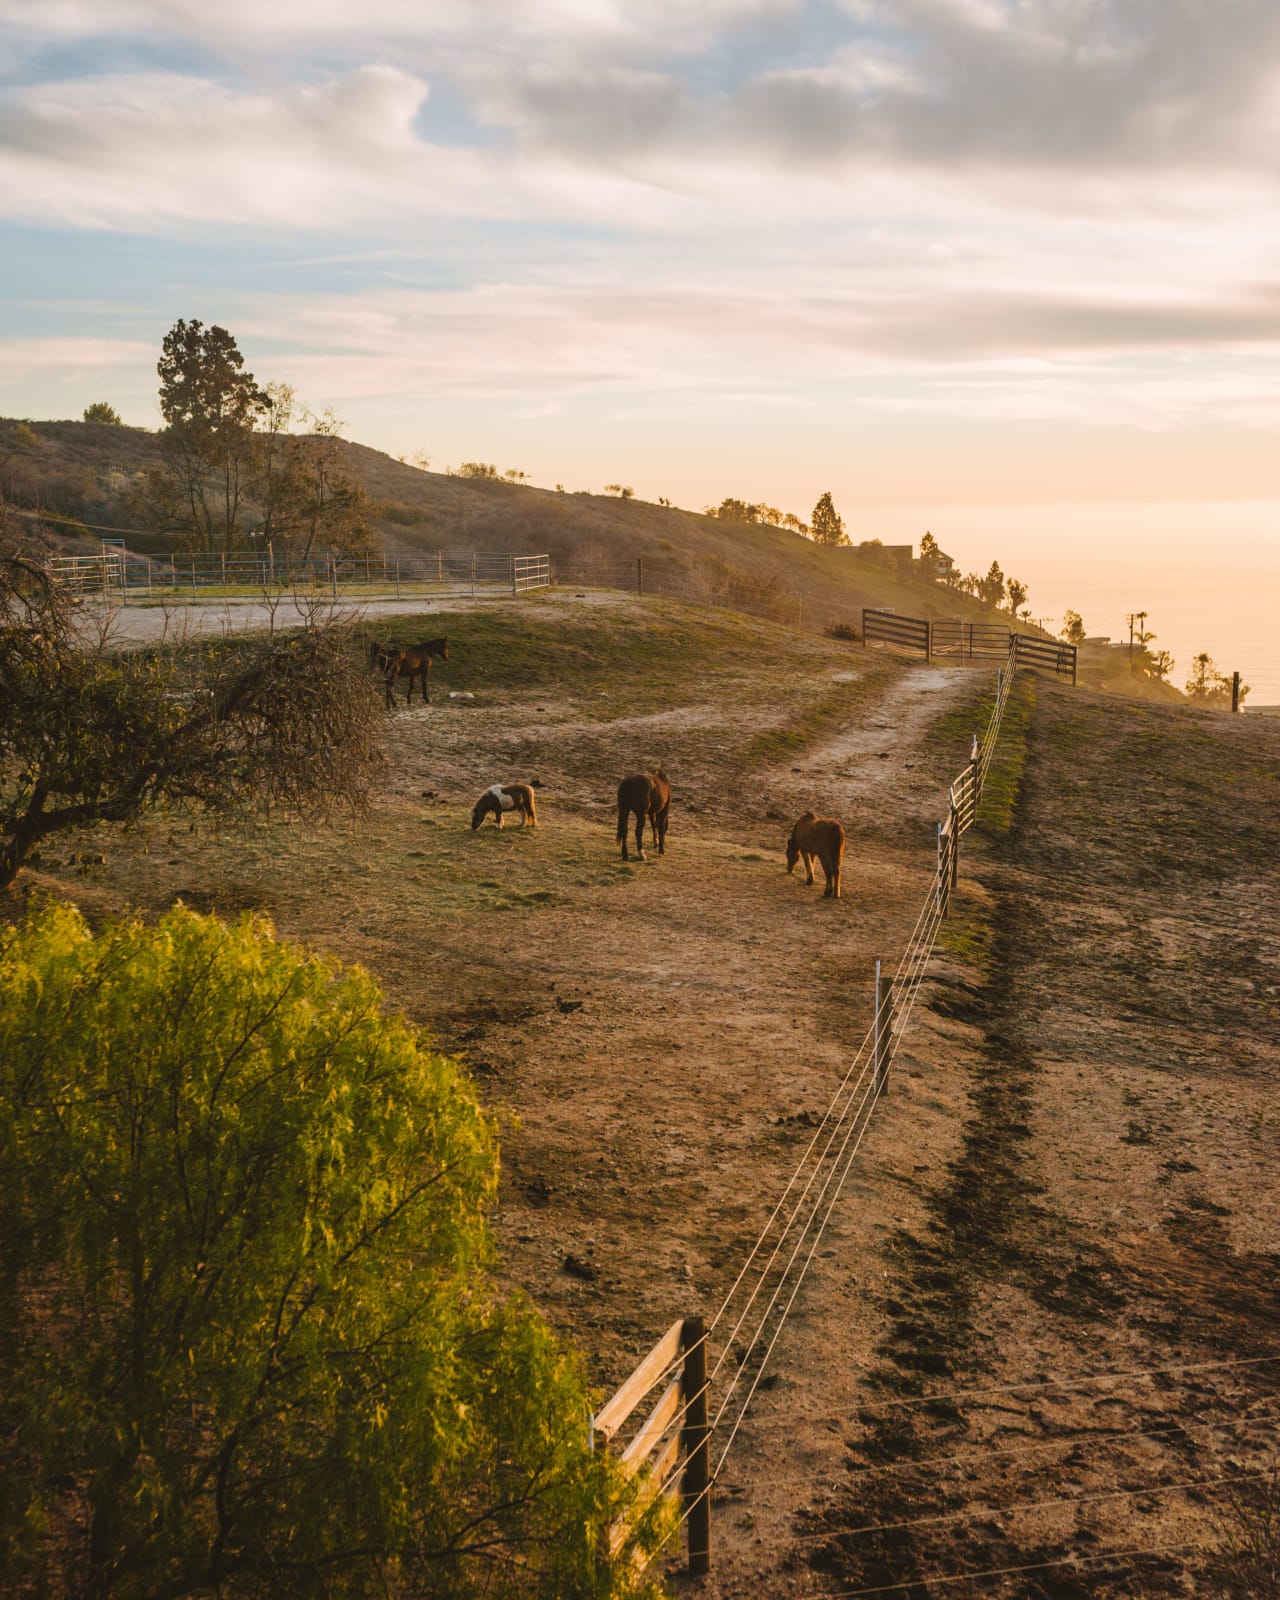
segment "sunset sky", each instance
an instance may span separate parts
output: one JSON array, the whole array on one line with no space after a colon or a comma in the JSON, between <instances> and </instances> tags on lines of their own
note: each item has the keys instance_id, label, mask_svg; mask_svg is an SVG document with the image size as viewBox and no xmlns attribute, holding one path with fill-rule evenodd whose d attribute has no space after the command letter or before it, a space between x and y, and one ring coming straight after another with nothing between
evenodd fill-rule
<instances>
[{"instance_id":1,"label":"sunset sky","mask_svg":"<svg viewBox=\"0 0 1280 1600\"><path fill-rule=\"evenodd\" d=\"M1277 422L1280 418L1280 7L1272 0L440 0L220 0L2 0L0 21L0 412L37 417L78 416L90 400L109 399L130 423L157 425L155 363L164 332L179 315L227 325L259 379L289 380L313 408L335 407L350 436L399 454L425 451L434 467L479 458L577 489L618 481L695 508L733 493L804 514L830 488L856 537L917 538L928 525L966 566L995 553L1060 610L1053 562L1150 559L1171 540L1176 565L1215 541L1265 583L1276 581Z\"/></svg>"}]
</instances>

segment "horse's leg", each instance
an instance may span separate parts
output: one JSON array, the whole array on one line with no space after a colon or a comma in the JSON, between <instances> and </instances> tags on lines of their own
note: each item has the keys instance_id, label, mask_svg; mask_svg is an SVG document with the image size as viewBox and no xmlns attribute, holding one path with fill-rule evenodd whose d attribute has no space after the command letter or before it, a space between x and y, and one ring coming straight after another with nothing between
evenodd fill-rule
<instances>
[{"instance_id":1,"label":"horse's leg","mask_svg":"<svg viewBox=\"0 0 1280 1600\"><path fill-rule=\"evenodd\" d=\"M636 815L636 823L635 832L638 860L647 862L647 857L644 850L644 838L645 814L644 810L637 810Z\"/></svg>"},{"instance_id":2,"label":"horse's leg","mask_svg":"<svg viewBox=\"0 0 1280 1600\"><path fill-rule=\"evenodd\" d=\"M813 864L814 858L812 854L806 851L802 851L802 857L806 872L806 885L812 886L816 882L813 868Z\"/></svg>"},{"instance_id":3,"label":"horse's leg","mask_svg":"<svg viewBox=\"0 0 1280 1600\"><path fill-rule=\"evenodd\" d=\"M422 692L424 704L429 702L429 683L430 657L425 657L421 675Z\"/></svg>"},{"instance_id":4,"label":"horse's leg","mask_svg":"<svg viewBox=\"0 0 1280 1600\"><path fill-rule=\"evenodd\" d=\"M393 691L394 677L394 672L390 671L384 677L384 689L386 709L390 710L394 709L394 695Z\"/></svg>"},{"instance_id":5,"label":"horse's leg","mask_svg":"<svg viewBox=\"0 0 1280 1600\"><path fill-rule=\"evenodd\" d=\"M832 890L833 898L840 898L841 892L841 856L837 854L833 858L832 871Z\"/></svg>"}]
</instances>

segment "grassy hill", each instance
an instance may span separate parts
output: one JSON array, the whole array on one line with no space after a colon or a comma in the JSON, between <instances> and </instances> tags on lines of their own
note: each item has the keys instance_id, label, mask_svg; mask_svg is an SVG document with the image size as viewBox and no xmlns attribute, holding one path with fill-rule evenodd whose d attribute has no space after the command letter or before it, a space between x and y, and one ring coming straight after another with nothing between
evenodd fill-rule
<instances>
[{"instance_id":1,"label":"grassy hill","mask_svg":"<svg viewBox=\"0 0 1280 1600\"><path fill-rule=\"evenodd\" d=\"M863 605L883 606L921 615L990 619L992 613L971 597L953 594L926 580L913 565L874 545L836 549L819 547L792 531L756 524L743 524L614 495L560 492L497 479L466 478L421 470L364 445L347 443L346 461L371 498L375 541L392 555L446 549L548 552L561 583L633 587L642 561L646 589L698 601L710 601L814 627L856 618ZM151 553L174 548L172 538L147 532L135 500L145 472L159 464L159 434L148 430L81 423L0 421L0 494L19 510L38 508L104 531L119 531L134 548ZM97 543L64 528L51 536L64 545Z\"/></svg>"}]
</instances>

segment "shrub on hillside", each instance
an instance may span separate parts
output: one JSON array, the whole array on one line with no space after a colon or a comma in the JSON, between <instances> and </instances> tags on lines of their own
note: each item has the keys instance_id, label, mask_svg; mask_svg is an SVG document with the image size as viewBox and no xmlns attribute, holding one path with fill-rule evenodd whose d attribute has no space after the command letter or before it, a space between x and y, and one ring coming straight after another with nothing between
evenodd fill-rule
<instances>
[{"instance_id":1,"label":"shrub on hillside","mask_svg":"<svg viewBox=\"0 0 1280 1600\"><path fill-rule=\"evenodd\" d=\"M276 942L265 922L246 918L233 928L177 906L151 928L129 922L93 936L75 910L54 905L0 936L0 1560L4 1593L105 1595L604 1596L632 1591L598 1564L599 1534L624 1493L615 1469L587 1448L587 1396L577 1371L528 1307L498 1300L486 1274L492 1252L485 1219L498 1183L493 1129L455 1063L429 1051L409 1024L387 1017L372 979Z\"/></svg>"}]
</instances>

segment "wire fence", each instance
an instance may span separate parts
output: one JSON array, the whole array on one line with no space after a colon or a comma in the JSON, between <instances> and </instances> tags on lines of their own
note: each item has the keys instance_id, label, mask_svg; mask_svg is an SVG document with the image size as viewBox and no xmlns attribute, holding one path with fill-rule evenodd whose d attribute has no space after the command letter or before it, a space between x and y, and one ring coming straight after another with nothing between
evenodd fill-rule
<instances>
[{"instance_id":1,"label":"wire fence","mask_svg":"<svg viewBox=\"0 0 1280 1600\"><path fill-rule=\"evenodd\" d=\"M379 554L277 558L269 549L251 556L210 554L206 552L176 553L159 559L140 555L120 547L105 546L101 554L50 557L49 568L53 576L75 593L112 600L254 596L287 592L325 596L377 595L450 597L499 593L516 595L549 586L552 580L549 555L470 551L439 551L410 557Z\"/></svg>"},{"instance_id":2,"label":"wire fence","mask_svg":"<svg viewBox=\"0 0 1280 1600\"><path fill-rule=\"evenodd\" d=\"M968 765L949 788L949 817L938 828L939 846L935 871L891 979L885 979L878 966L872 1017L842 1079L731 1286L699 1340L705 1375L695 1390L685 1380L680 1403L667 1409L668 1426L677 1433L686 1429L694 1405L707 1405L714 1385L717 1401L697 1446L706 1452L710 1471L692 1489L679 1453L662 1455L662 1436L653 1430L649 1464L662 1460L656 1489L663 1494L682 1492L683 1505L666 1543L694 1516L702 1517L752 1407L864 1141L879 1098L889 1089L891 1070L916 1006L940 924L946 915L957 874L960 838L974 823L1008 702L1015 656L1011 646L984 732L975 741ZM679 1379L690 1350L671 1351L665 1363L653 1360L661 1345L649 1356L648 1389ZM635 1379L646 1367L643 1362L619 1392L636 1404ZM628 1460L639 1468L642 1453L637 1451Z\"/></svg>"}]
</instances>

